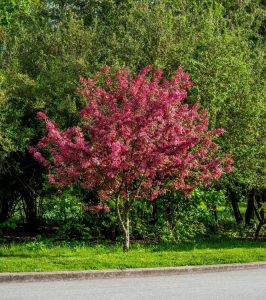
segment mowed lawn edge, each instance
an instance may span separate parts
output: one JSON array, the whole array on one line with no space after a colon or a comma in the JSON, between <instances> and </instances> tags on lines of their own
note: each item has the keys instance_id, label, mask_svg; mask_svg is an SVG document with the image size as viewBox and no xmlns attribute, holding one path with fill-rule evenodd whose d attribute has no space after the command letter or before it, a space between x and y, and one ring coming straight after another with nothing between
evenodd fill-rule
<instances>
[{"instance_id":1,"label":"mowed lawn edge","mask_svg":"<svg viewBox=\"0 0 266 300\"><path fill-rule=\"evenodd\" d=\"M259 262L266 261L266 242L260 241L218 241L172 244L147 244L133 243L129 253L124 253L120 244L90 244L75 242L60 242L56 243L46 242L31 242L19 244L14 243L8 244L0 244L0 272L26 272L92 270L139 268L166 267L235 263Z\"/></svg>"}]
</instances>

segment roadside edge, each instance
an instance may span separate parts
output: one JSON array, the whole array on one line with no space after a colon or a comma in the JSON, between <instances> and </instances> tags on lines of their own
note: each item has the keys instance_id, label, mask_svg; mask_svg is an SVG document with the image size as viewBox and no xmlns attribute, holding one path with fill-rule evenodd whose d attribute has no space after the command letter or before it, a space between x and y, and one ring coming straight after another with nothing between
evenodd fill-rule
<instances>
[{"instance_id":1,"label":"roadside edge","mask_svg":"<svg viewBox=\"0 0 266 300\"><path fill-rule=\"evenodd\" d=\"M105 270L76 271L47 272L32 272L10 273L0 273L0 283L15 282L28 282L43 281L66 280L87 280L96 279L119 278L139 277L152 276L159 276L176 275L208 272L231 271L241 270L256 269L266 268L266 262L255 262L251 263L244 263L222 264L209 265L191 266L172 267L150 268L115 269Z\"/></svg>"}]
</instances>

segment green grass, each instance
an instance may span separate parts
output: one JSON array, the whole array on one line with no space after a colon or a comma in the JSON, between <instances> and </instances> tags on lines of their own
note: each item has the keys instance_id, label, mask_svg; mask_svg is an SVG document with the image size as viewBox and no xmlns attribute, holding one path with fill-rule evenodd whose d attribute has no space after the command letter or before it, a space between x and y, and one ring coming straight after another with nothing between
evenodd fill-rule
<instances>
[{"instance_id":1,"label":"green grass","mask_svg":"<svg viewBox=\"0 0 266 300\"><path fill-rule=\"evenodd\" d=\"M99 269L151 267L160 267L210 264L252 262L259 261L266 261L266 243L259 241L226 240L224 241L218 241L200 242L180 244L132 244L131 250L127 253L122 252L121 245L87 244L83 242L51 242L47 241L31 242L20 244L0 245L0 272L47 271L72 270L92 270Z\"/></svg>"}]
</instances>

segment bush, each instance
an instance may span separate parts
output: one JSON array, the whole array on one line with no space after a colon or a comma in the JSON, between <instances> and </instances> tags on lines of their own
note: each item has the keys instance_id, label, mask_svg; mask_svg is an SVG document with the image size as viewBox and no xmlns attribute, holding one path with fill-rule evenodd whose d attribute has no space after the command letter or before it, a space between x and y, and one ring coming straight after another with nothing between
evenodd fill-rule
<instances>
[{"instance_id":1,"label":"bush","mask_svg":"<svg viewBox=\"0 0 266 300\"><path fill-rule=\"evenodd\" d=\"M138 203L135 207L132 213L132 222L135 222L134 227L133 236L138 239L155 239L163 241L185 241L207 236L217 230L218 224L217 207L220 205L225 205L225 197L223 192L212 189L205 191L197 189L192 194L191 199L186 199L181 193L172 194L170 193L165 196L161 197L154 203L146 202L142 204Z\"/></svg>"}]
</instances>

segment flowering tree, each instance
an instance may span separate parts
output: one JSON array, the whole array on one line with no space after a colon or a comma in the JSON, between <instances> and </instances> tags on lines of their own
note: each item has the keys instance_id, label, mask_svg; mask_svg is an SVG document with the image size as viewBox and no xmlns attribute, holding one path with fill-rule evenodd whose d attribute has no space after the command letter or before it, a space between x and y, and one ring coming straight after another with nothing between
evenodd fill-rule
<instances>
[{"instance_id":1,"label":"flowering tree","mask_svg":"<svg viewBox=\"0 0 266 300\"><path fill-rule=\"evenodd\" d=\"M134 77L127 68L119 69L113 77L109 67L105 67L91 79L81 79L81 86L77 91L87 99L87 105L81 112L82 125L62 130L42 112L38 112L38 117L45 121L47 133L35 147L30 149L36 159L49 169L49 183L62 187L76 184L89 189L97 189L100 200L104 202L111 198L115 200L117 217L124 233L124 250L129 250L129 216L130 210L135 201L144 199L153 200L170 190L178 190L189 196L193 189L201 184L208 185L211 181L220 177L223 171L230 172L232 161L229 156L219 156L217 152L219 148L212 138L223 134L223 129L209 131L206 111L199 110L198 104L192 107L182 102L186 97L188 91L192 84L188 75L179 68L170 80L164 79L161 69L153 70L152 66L147 66ZM49 159L45 157L43 153L48 153Z\"/></svg>"}]
</instances>

